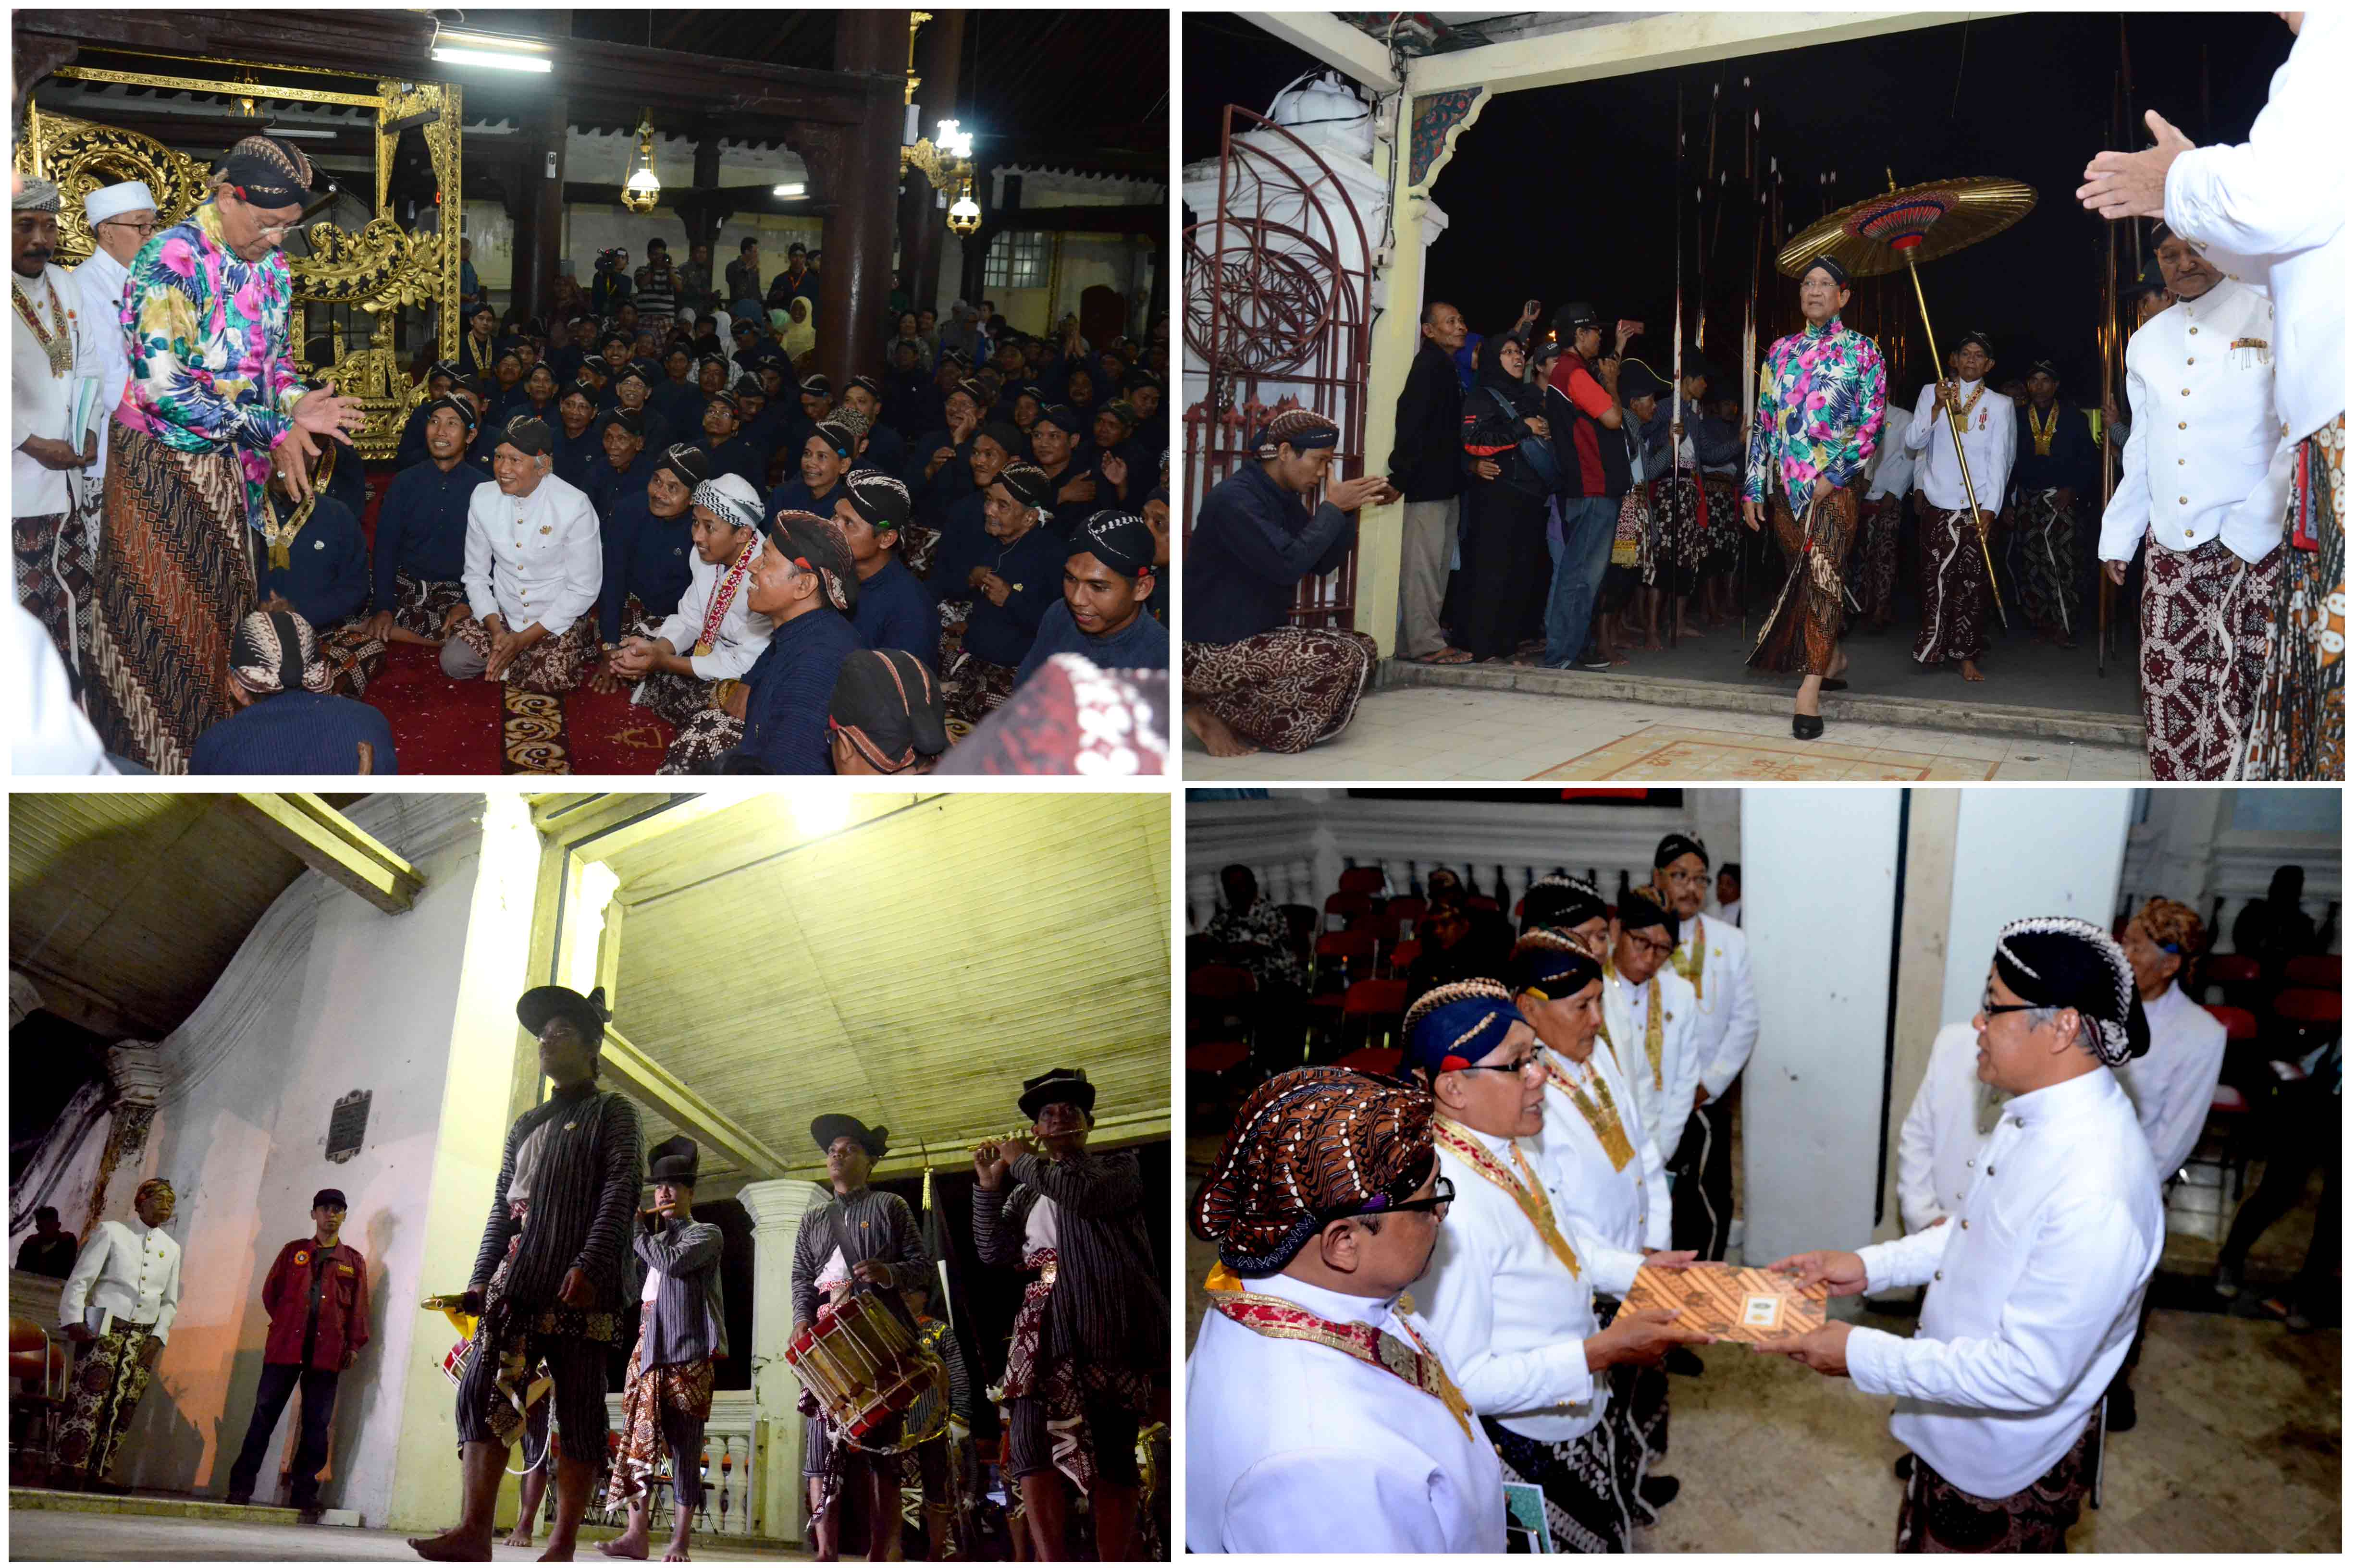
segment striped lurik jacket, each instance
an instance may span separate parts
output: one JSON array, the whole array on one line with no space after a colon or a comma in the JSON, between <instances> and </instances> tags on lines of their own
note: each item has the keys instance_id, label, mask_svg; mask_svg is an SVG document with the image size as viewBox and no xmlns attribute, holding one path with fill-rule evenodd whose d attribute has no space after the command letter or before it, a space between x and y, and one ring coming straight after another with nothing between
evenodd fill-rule
<instances>
[{"instance_id":1,"label":"striped lurik jacket","mask_svg":"<svg viewBox=\"0 0 2368 1568\"><path fill-rule=\"evenodd\" d=\"M802 1215L791 1260L793 1321L800 1325L816 1321L822 1294L815 1281L835 1250L841 1250L849 1267L861 1261L877 1260L889 1265L896 1290L928 1290L932 1277L911 1210L900 1196L866 1187L843 1198L826 1189Z\"/></svg>"},{"instance_id":2,"label":"striped lurik jacket","mask_svg":"<svg viewBox=\"0 0 2368 1568\"><path fill-rule=\"evenodd\" d=\"M623 1096L595 1091L583 1095L581 1107L554 1116L548 1123L540 1167L529 1199L529 1221L506 1287L509 1298L529 1307L553 1304L569 1268L583 1267L600 1306L627 1314L633 1310L623 1276L629 1233L641 1187L643 1158L638 1113ZM518 1153L530 1112L520 1117L507 1134L487 1221L469 1288L481 1290L492 1278L517 1227L510 1218L508 1194L514 1178Z\"/></svg>"},{"instance_id":3,"label":"striped lurik jacket","mask_svg":"<svg viewBox=\"0 0 2368 1568\"><path fill-rule=\"evenodd\" d=\"M724 1236L719 1227L700 1221L666 1220L656 1233L636 1232L633 1240L637 1298L651 1272L661 1277L656 1300L641 1302L640 1331L643 1369L664 1365L698 1362L727 1353L719 1267Z\"/></svg>"},{"instance_id":4,"label":"striped lurik jacket","mask_svg":"<svg viewBox=\"0 0 2368 1568\"><path fill-rule=\"evenodd\" d=\"M1142 1210L1143 1186L1136 1153L1122 1151L1059 1161L1025 1152L1009 1165L1014 1187L1006 1193L973 1187L973 1236L979 1257L989 1266L1022 1266L1027 1213L1042 1198L1057 1204L1058 1272L1046 1307L1039 1349L1041 1359L1072 1353L1082 1365L1146 1369L1157 1377L1167 1366L1167 1312Z\"/></svg>"}]
</instances>

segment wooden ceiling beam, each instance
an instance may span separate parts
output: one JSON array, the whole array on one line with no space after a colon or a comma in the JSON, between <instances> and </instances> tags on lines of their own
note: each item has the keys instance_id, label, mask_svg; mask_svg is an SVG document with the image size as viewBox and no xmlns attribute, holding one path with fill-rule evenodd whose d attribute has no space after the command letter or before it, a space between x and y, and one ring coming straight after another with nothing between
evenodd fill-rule
<instances>
[{"instance_id":1,"label":"wooden ceiling beam","mask_svg":"<svg viewBox=\"0 0 2368 1568\"><path fill-rule=\"evenodd\" d=\"M408 861L350 822L315 795L245 793L223 798L227 808L268 840L387 914L407 913L425 881Z\"/></svg>"},{"instance_id":2,"label":"wooden ceiling beam","mask_svg":"<svg viewBox=\"0 0 2368 1568\"><path fill-rule=\"evenodd\" d=\"M612 1078L635 1098L645 1102L693 1139L726 1156L753 1179L776 1179L792 1174L790 1162L741 1125L721 1112L610 1026L605 1029L601 1055L604 1077Z\"/></svg>"}]
</instances>

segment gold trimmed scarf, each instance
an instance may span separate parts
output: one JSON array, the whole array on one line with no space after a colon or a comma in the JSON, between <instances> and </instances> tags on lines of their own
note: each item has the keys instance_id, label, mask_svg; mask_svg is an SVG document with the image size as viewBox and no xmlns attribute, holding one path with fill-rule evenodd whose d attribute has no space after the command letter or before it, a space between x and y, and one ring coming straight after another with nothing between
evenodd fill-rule
<instances>
[{"instance_id":1,"label":"gold trimmed scarf","mask_svg":"<svg viewBox=\"0 0 2368 1568\"><path fill-rule=\"evenodd\" d=\"M1325 1319L1287 1299L1247 1290L1239 1279L1220 1266L1208 1276L1207 1289L1211 1308L1260 1336L1324 1346L1385 1371L1444 1404L1468 1439L1473 1435L1472 1408L1436 1355L1429 1351L1408 1319L1404 1297L1395 1308L1401 1327L1414 1342L1413 1348L1374 1325L1338 1323Z\"/></svg>"},{"instance_id":2,"label":"gold trimmed scarf","mask_svg":"<svg viewBox=\"0 0 2368 1568\"><path fill-rule=\"evenodd\" d=\"M1433 1126L1434 1141L1442 1151L1452 1153L1484 1178L1514 1198L1549 1250L1577 1279L1582 1271L1576 1252L1556 1223L1546 1190L1526 1160L1516 1140L1508 1143L1520 1172L1518 1176L1461 1124L1438 1119Z\"/></svg>"}]
</instances>

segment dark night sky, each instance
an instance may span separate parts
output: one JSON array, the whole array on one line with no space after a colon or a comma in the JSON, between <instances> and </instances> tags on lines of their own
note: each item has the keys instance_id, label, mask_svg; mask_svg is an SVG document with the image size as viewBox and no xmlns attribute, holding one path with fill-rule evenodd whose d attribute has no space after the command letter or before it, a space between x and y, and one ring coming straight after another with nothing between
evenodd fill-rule
<instances>
[{"instance_id":1,"label":"dark night sky","mask_svg":"<svg viewBox=\"0 0 2368 1568\"><path fill-rule=\"evenodd\" d=\"M1475 330L1502 330L1532 295L1547 307L1584 296L1604 313L1648 323L1634 351L1659 364L1668 358L1677 189L1674 122L1682 86L1692 168L1701 171L1712 85L1724 82L1718 160L1730 173L1724 236L1711 268L1710 353L1724 365L1740 340L1740 294L1748 267L1748 187L1740 187L1742 102L1760 107L1760 147L1784 166L1786 226L1797 231L1823 211L1815 175L1836 170L1839 207L1880 191L1886 163L1901 183L1980 174L2023 181L2039 193L2033 211L2004 233L1924 269L1936 333L1979 326L1998 341L2001 379L2046 353L2066 370L2068 395L2094 402L2102 226L2072 198L2089 154L2106 144L2108 102L2120 53L2120 17L2111 13L2050 13L1934 27L1850 43L1494 97L1465 133L1432 192L1452 225L1429 254L1426 294L1454 301ZM2154 108L2200 144L2243 139L2294 40L2272 14L2129 13L2126 26L2139 113ZM1235 15L1185 13L1184 160L1214 156L1226 103L1263 113L1276 92L1315 62ZM1920 344L1905 368L1893 366L1894 401L1907 403L1932 373ZM1690 317L1694 210L1690 180L1685 194ZM1577 163L1556 161L1556 148L1588 148Z\"/></svg>"}]
</instances>

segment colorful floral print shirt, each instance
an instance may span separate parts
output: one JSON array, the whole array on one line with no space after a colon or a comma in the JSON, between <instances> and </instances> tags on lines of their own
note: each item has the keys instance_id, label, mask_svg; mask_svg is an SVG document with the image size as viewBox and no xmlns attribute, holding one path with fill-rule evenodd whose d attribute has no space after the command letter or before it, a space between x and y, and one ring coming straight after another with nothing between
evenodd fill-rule
<instances>
[{"instance_id":1,"label":"colorful floral print shirt","mask_svg":"<svg viewBox=\"0 0 2368 1568\"><path fill-rule=\"evenodd\" d=\"M1883 430L1886 396L1886 368L1873 340L1834 321L1778 339L1770 348L1750 433L1745 483L1747 499L1763 500L1767 463L1773 457L1792 509L1804 507L1821 473L1839 488L1871 462Z\"/></svg>"},{"instance_id":2,"label":"colorful floral print shirt","mask_svg":"<svg viewBox=\"0 0 2368 1568\"><path fill-rule=\"evenodd\" d=\"M249 517L257 517L272 447L292 427L292 410L306 392L287 352L292 283L284 256L276 249L257 263L243 261L222 240L218 209L208 201L191 218L151 238L131 263L121 319L131 375L116 418L179 451L204 452L235 449L249 490Z\"/></svg>"}]
</instances>

